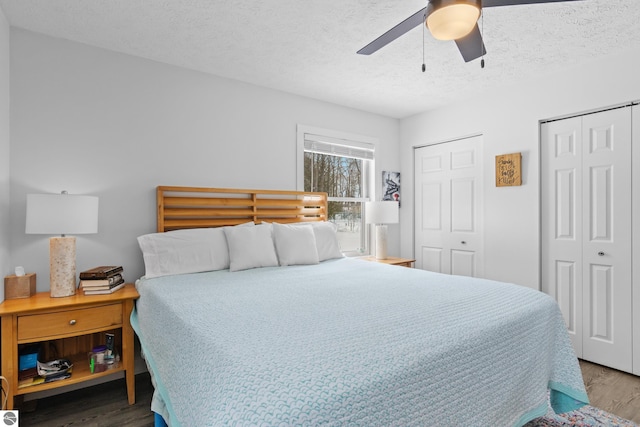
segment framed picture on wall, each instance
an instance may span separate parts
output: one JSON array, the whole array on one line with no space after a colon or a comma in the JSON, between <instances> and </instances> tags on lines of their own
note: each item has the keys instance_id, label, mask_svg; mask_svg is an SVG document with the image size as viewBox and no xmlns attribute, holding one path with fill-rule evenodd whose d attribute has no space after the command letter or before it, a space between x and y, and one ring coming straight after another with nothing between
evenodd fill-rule
<instances>
[{"instance_id":1,"label":"framed picture on wall","mask_svg":"<svg viewBox=\"0 0 640 427\"><path fill-rule=\"evenodd\" d=\"M514 153L510 154L500 155L496 156L495 172L496 176L496 187L513 186L518 186L522 185L521 162L522 157L521 153Z\"/></svg>"},{"instance_id":2,"label":"framed picture on wall","mask_svg":"<svg viewBox=\"0 0 640 427\"><path fill-rule=\"evenodd\" d=\"M400 204L400 172L382 171L382 201L396 201Z\"/></svg>"}]
</instances>

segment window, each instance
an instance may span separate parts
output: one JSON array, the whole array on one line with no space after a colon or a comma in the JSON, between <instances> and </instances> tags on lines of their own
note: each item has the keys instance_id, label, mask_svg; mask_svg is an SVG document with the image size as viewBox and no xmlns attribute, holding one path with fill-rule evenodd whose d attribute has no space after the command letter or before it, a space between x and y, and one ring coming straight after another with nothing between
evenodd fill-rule
<instances>
[{"instance_id":1,"label":"window","mask_svg":"<svg viewBox=\"0 0 640 427\"><path fill-rule=\"evenodd\" d=\"M370 176L374 155L374 144L315 133L303 132L299 131L299 148L302 152L302 185L303 191L319 191L328 193L328 220L338 225L338 237L342 251L348 255L360 255L368 252L368 235L364 222L363 208L370 191Z\"/></svg>"}]
</instances>

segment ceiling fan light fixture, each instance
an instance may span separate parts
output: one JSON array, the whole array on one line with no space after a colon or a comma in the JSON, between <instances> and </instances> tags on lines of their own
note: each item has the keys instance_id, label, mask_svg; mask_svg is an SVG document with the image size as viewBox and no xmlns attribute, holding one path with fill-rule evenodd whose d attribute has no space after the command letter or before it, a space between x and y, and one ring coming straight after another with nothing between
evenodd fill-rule
<instances>
[{"instance_id":1,"label":"ceiling fan light fixture","mask_svg":"<svg viewBox=\"0 0 640 427\"><path fill-rule=\"evenodd\" d=\"M481 0L430 0L427 7L425 24L435 39L441 40L454 40L462 38L471 32L477 23L481 10Z\"/></svg>"}]
</instances>

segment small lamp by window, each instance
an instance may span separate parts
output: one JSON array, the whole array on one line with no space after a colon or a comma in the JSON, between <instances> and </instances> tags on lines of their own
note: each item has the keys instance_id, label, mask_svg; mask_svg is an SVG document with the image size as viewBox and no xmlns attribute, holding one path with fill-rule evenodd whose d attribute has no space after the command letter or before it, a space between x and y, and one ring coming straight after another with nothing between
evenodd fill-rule
<instances>
[{"instance_id":1,"label":"small lamp by window","mask_svg":"<svg viewBox=\"0 0 640 427\"><path fill-rule=\"evenodd\" d=\"M64 235L69 234L92 234L98 232L98 197L91 196L69 195L65 192L59 195L53 194L27 194L26 225L25 233L30 234L60 234L62 237L50 237L50 291L51 297L64 297L76 294L76 238Z\"/></svg>"},{"instance_id":2,"label":"small lamp by window","mask_svg":"<svg viewBox=\"0 0 640 427\"><path fill-rule=\"evenodd\" d=\"M375 257L378 259L387 259L387 224L399 223L399 206L398 202L392 201L377 201L373 202L365 202L365 222L368 224L376 224L376 246Z\"/></svg>"}]
</instances>

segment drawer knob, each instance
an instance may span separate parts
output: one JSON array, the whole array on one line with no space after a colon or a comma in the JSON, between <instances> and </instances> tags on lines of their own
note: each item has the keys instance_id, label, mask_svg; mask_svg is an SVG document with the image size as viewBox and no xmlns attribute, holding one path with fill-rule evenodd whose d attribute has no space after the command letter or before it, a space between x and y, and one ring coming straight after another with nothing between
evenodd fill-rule
<instances>
[{"instance_id":1,"label":"drawer knob","mask_svg":"<svg viewBox=\"0 0 640 427\"><path fill-rule=\"evenodd\" d=\"M72 326L76 324L76 320L74 319L73 319L69 321L69 325L73 325Z\"/></svg>"}]
</instances>

